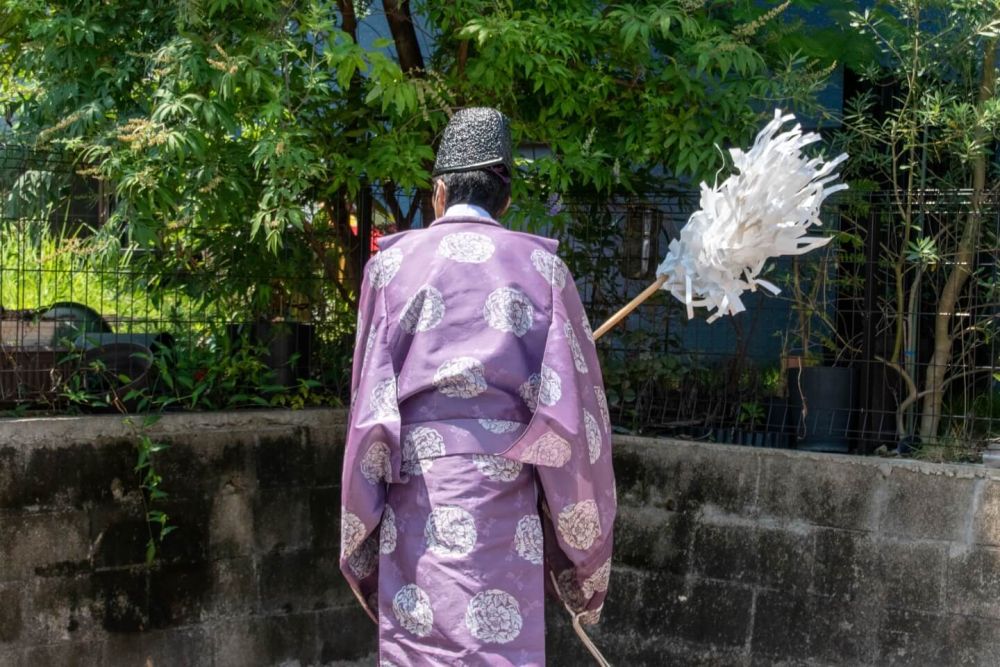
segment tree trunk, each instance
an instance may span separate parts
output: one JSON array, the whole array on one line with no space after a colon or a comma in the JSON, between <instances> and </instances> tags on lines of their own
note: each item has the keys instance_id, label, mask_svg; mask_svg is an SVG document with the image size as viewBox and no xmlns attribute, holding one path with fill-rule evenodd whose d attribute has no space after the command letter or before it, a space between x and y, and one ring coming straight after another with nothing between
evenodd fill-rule
<instances>
[{"instance_id":1,"label":"tree trunk","mask_svg":"<svg viewBox=\"0 0 1000 667\"><path fill-rule=\"evenodd\" d=\"M341 14L341 29L345 32L350 35L353 40L357 42L356 34L357 20L352 0L338 0L337 4Z\"/></svg>"},{"instance_id":2,"label":"tree trunk","mask_svg":"<svg viewBox=\"0 0 1000 667\"><path fill-rule=\"evenodd\" d=\"M395 45L401 69L407 73L418 76L424 69L424 64L408 0L382 0L386 16Z\"/></svg>"},{"instance_id":3,"label":"tree trunk","mask_svg":"<svg viewBox=\"0 0 1000 667\"><path fill-rule=\"evenodd\" d=\"M988 131L980 125L975 131L975 142L983 147L982 152L973 162L973 178L970 208L955 255L955 262L940 296L936 310L934 328L934 350L926 373L924 395L921 413L920 437L925 442L933 440L938 434L947 375L953 362L953 338L952 331L953 317L961 294L972 271L981 231L983 194L986 186L986 145L989 141ZM986 42L976 111L981 114L985 104L995 96L996 67L995 54L997 45L996 39Z\"/></svg>"}]
</instances>

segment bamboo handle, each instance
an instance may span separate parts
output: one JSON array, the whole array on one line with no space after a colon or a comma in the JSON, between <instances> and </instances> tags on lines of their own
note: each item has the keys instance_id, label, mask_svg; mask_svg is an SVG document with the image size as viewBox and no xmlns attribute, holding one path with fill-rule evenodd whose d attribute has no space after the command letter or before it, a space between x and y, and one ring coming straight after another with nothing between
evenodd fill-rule
<instances>
[{"instance_id":1,"label":"bamboo handle","mask_svg":"<svg viewBox=\"0 0 1000 667\"><path fill-rule=\"evenodd\" d=\"M615 326L635 309L654 294L658 290L663 286L667 279L667 275L660 275L654 282L632 300L625 306L613 315L594 332L593 338L596 340L602 336Z\"/></svg>"}]
</instances>

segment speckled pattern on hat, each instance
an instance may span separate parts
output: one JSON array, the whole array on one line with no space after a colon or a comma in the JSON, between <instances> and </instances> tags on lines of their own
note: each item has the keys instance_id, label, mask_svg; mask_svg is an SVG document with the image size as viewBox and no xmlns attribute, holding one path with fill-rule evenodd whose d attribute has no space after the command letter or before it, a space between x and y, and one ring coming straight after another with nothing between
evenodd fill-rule
<instances>
[{"instance_id":1,"label":"speckled pattern on hat","mask_svg":"<svg viewBox=\"0 0 1000 667\"><path fill-rule=\"evenodd\" d=\"M510 127L508 118L497 109L482 107L461 109L453 117L445 129L437 154L433 174L437 175L448 172L465 171L497 165L504 165L511 174L513 169Z\"/></svg>"}]
</instances>

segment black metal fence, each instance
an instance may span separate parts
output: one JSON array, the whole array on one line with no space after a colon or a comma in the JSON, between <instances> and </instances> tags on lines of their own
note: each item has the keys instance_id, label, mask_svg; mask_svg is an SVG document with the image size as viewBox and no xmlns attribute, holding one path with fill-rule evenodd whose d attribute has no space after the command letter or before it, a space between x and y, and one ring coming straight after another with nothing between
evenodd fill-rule
<instances>
[{"instance_id":1,"label":"black metal fence","mask_svg":"<svg viewBox=\"0 0 1000 667\"><path fill-rule=\"evenodd\" d=\"M276 254L254 248L248 230L218 238L211 249L169 242L149 244L157 250L137 248L126 227L114 224L115 199L110 189L59 155L0 145L0 410L20 412L31 409L101 409L127 412L154 409L202 409L256 405L303 406L341 401L347 392L354 320L350 293L328 279L328 273L356 274L371 249L356 241L345 251L333 229L315 230L310 238L294 237ZM359 238L357 211L348 211L345 235Z\"/></svg>"},{"instance_id":2,"label":"black metal fence","mask_svg":"<svg viewBox=\"0 0 1000 667\"><path fill-rule=\"evenodd\" d=\"M776 261L765 276L782 289L781 295L747 294L746 312L708 324L702 313L689 322L682 304L664 291L599 342L609 397L621 429L758 446L868 452L881 448L935 458L974 459L1000 428L996 291L1000 201L971 192L877 193L847 195L828 207L823 219L835 242L806 256ZM266 404L296 406L344 401L347 392L355 315L351 288L380 234L422 224L429 217L427 197L370 186L335 211L316 209L315 224L290 232L277 256L256 253L245 235L193 251L180 244L159 243L155 252L136 250L123 225L110 224L116 208L111 190L57 155L0 146L0 409L194 409ZM554 197L536 207L545 222L534 230L561 238L561 253L575 275L595 327L651 282L669 243L699 204L692 191L678 190L637 197Z\"/></svg>"},{"instance_id":3,"label":"black metal fence","mask_svg":"<svg viewBox=\"0 0 1000 667\"><path fill-rule=\"evenodd\" d=\"M617 423L627 428L683 437L760 446L793 447L825 451L898 452L940 459L975 460L1000 427L999 358L997 339L997 267L1000 199L971 192L847 193L825 209L823 234L835 235L833 244L804 256L775 261L765 276L782 289L781 295L749 294L745 300L746 312L708 324L702 314L689 322L682 304L664 291L639 308L619 329L600 342L610 399L617 409ZM567 256L588 299L592 320L602 321L655 278L655 268L698 202L690 193L679 192L597 204L570 204Z\"/></svg>"}]
</instances>

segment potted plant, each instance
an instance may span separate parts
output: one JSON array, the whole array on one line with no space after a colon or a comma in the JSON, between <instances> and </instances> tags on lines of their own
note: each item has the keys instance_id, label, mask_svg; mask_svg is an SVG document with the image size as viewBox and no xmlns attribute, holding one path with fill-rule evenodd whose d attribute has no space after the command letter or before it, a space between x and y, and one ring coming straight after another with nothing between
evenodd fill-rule
<instances>
[{"instance_id":1,"label":"potted plant","mask_svg":"<svg viewBox=\"0 0 1000 667\"><path fill-rule=\"evenodd\" d=\"M794 258L786 278L787 292L792 303L792 325L783 340L782 366L787 394L787 424L790 428L794 445L803 450L845 453L851 449L851 422L855 399L855 369L844 361L846 354L853 346L839 334L832 301L837 285L834 259L837 247L829 247L808 259ZM851 237L840 233L836 242L853 241Z\"/></svg>"}]
</instances>

